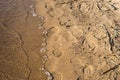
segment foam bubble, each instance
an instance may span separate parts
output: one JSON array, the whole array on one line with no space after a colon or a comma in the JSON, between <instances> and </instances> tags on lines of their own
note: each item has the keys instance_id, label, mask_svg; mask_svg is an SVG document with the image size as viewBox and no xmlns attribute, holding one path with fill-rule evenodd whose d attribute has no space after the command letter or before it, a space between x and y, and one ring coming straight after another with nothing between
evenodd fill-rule
<instances>
[{"instance_id":1,"label":"foam bubble","mask_svg":"<svg viewBox=\"0 0 120 80\"><path fill-rule=\"evenodd\" d=\"M48 76L48 80L53 80L53 77L50 72L43 67L41 67L40 70L44 71L47 76Z\"/></svg>"},{"instance_id":2,"label":"foam bubble","mask_svg":"<svg viewBox=\"0 0 120 80\"><path fill-rule=\"evenodd\" d=\"M30 5L30 8L33 8L33 5Z\"/></svg>"},{"instance_id":3,"label":"foam bubble","mask_svg":"<svg viewBox=\"0 0 120 80\"><path fill-rule=\"evenodd\" d=\"M44 71L45 70L42 66L40 69L40 70Z\"/></svg>"},{"instance_id":4,"label":"foam bubble","mask_svg":"<svg viewBox=\"0 0 120 80\"><path fill-rule=\"evenodd\" d=\"M45 53L46 52L46 48L42 48L41 47L40 52Z\"/></svg>"},{"instance_id":5,"label":"foam bubble","mask_svg":"<svg viewBox=\"0 0 120 80\"><path fill-rule=\"evenodd\" d=\"M48 56L46 55L43 56L43 57L45 61L48 60Z\"/></svg>"},{"instance_id":6,"label":"foam bubble","mask_svg":"<svg viewBox=\"0 0 120 80\"><path fill-rule=\"evenodd\" d=\"M44 29L43 34L47 34L48 32L49 31L45 30Z\"/></svg>"},{"instance_id":7,"label":"foam bubble","mask_svg":"<svg viewBox=\"0 0 120 80\"><path fill-rule=\"evenodd\" d=\"M46 46L48 44L44 42L45 43L40 44L43 46Z\"/></svg>"},{"instance_id":8,"label":"foam bubble","mask_svg":"<svg viewBox=\"0 0 120 80\"><path fill-rule=\"evenodd\" d=\"M38 29L43 29L43 27L41 26L39 26Z\"/></svg>"},{"instance_id":9,"label":"foam bubble","mask_svg":"<svg viewBox=\"0 0 120 80\"><path fill-rule=\"evenodd\" d=\"M37 16L37 14L33 12L32 16L33 14L33 16Z\"/></svg>"},{"instance_id":10,"label":"foam bubble","mask_svg":"<svg viewBox=\"0 0 120 80\"><path fill-rule=\"evenodd\" d=\"M40 17L43 21L44 17L43 16L39 16L39 19Z\"/></svg>"}]
</instances>

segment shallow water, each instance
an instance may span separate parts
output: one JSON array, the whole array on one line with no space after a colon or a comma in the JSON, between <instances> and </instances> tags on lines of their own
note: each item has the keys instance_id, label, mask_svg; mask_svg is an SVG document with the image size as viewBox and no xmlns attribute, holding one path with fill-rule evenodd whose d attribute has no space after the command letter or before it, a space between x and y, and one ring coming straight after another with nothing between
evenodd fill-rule
<instances>
[{"instance_id":1,"label":"shallow water","mask_svg":"<svg viewBox=\"0 0 120 80\"><path fill-rule=\"evenodd\" d=\"M41 45L45 36L42 29L39 29L39 25L37 24L43 24L43 20L40 17L36 16L36 14L34 10L34 1L30 0L0 0L0 80L45 80L47 79L45 73L44 75L44 71L40 70L43 64L43 56L44 54L40 52L40 50L42 47Z\"/></svg>"}]
</instances>

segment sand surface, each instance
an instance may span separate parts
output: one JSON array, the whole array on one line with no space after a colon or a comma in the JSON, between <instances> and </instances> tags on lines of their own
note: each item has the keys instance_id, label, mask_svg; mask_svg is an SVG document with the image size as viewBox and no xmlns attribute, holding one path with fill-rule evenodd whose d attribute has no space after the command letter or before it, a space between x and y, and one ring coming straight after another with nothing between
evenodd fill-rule
<instances>
[{"instance_id":1,"label":"sand surface","mask_svg":"<svg viewBox=\"0 0 120 80\"><path fill-rule=\"evenodd\" d=\"M33 0L35 1L29 0L1 0L0 3L0 80L120 80L120 66L119 68L120 62L120 0ZM47 59L46 57L47 54Z\"/></svg>"},{"instance_id":2,"label":"sand surface","mask_svg":"<svg viewBox=\"0 0 120 80\"><path fill-rule=\"evenodd\" d=\"M119 53L120 55L120 34L119 30L120 28L119 23L120 17L119 12L120 14L120 1L118 0L117 1L113 0L36 0L36 10L39 15L41 15L45 17L45 21L44 26L48 29L49 35L48 33L47 46L47 54L49 59L46 63L46 68L51 72L54 79L55 80L116 80L114 79L119 80L120 78L120 73L119 75L120 70L119 66L120 58Z\"/></svg>"},{"instance_id":3,"label":"sand surface","mask_svg":"<svg viewBox=\"0 0 120 80\"><path fill-rule=\"evenodd\" d=\"M43 46L41 45L44 41L45 36L43 33L42 29L39 29L39 25L43 24L43 19L38 17L33 11L34 11L34 2L31 0L0 0L0 80L43 80L47 79L46 76L46 74L40 69L43 65L43 60L44 60L43 56L44 54L40 51Z\"/></svg>"}]
</instances>

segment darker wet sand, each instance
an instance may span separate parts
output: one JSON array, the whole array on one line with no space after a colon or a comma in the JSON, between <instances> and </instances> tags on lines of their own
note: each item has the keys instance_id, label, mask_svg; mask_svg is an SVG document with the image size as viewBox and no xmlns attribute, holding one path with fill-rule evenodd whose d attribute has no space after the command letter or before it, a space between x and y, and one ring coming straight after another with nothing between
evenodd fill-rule
<instances>
[{"instance_id":1,"label":"darker wet sand","mask_svg":"<svg viewBox=\"0 0 120 80\"><path fill-rule=\"evenodd\" d=\"M120 59L120 0L34 0L36 4L31 0L1 0L0 3L0 80L54 80L70 80L120 80L120 69L119 65ZM47 32L42 30L47 29ZM42 25L42 28L39 26ZM47 42L43 44L43 42Z\"/></svg>"},{"instance_id":2,"label":"darker wet sand","mask_svg":"<svg viewBox=\"0 0 120 80\"><path fill-rule=\"evenodd\" d=\"M46 76L43 71L40 70L43 64L43 56L44 54L40 52L41 47L42 49L41 43L42 43L45 36L43 34L41 29L38 29L38 24L42 24L43 22L44 21L37 16L32 14L33 13L32 11L34 6L34 2L31 0L1 0L0 3L0 80L45 80L47 79ZM33 7L29 7L32 5L33 5Z\"/></svg>"}]
</instances>

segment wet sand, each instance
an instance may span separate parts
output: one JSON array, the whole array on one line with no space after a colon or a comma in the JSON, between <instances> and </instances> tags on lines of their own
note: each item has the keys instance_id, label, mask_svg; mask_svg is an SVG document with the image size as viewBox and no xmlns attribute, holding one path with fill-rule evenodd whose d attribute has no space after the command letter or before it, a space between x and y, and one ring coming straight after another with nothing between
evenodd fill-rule
<instances>
[{"instance_id":1,"label":"wet sand","mask_svg":"<svg viewBox=\"0 0 120 80\"><path fill-rule=\"evenodd\" d=\"M0 80L119 80L120 78L120 66L119 68L120 62L120 22L120 0L33 0L35 1L29 0L1 0L0 3Z\"/></svg>"},{"instance_id":2,"label":"wet sand","mask_svg":"<svg viewBox=\"0 0 120 80\"><path fill-rule=\"evenodd\" d=\"M33 14L34 5L34 1L30 0L1 0L0 3L0 80L45 80L47 79L45 73L40 69L43 65L44 64L43 61L44 60L43 56L44 54L40 52L40 50L43 46L41 45L44 41L45 36L42 29L39 29L39 25L43 24L43 19L42 19L35 15L37 14Z\"/></svg>"}]
</instances>

